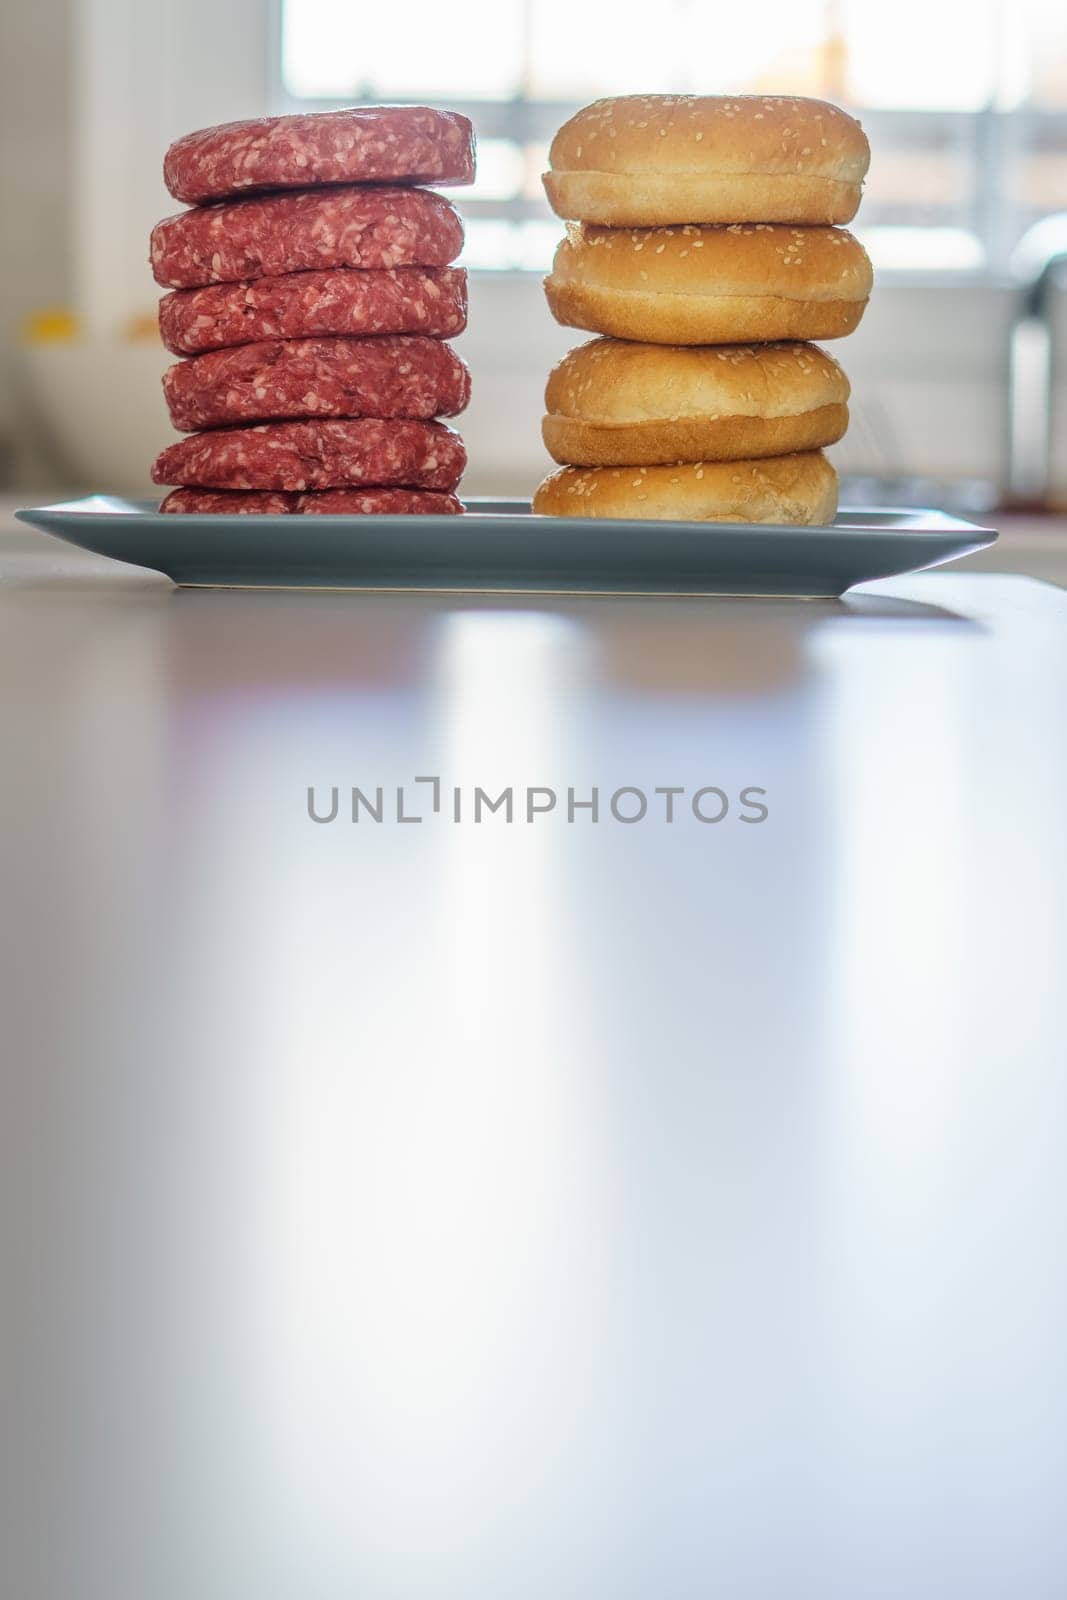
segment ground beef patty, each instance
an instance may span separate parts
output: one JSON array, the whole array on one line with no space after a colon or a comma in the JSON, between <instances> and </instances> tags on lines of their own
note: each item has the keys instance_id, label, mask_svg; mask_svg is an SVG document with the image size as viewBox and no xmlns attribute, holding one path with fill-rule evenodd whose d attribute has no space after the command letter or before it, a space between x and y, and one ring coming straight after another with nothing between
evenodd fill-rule
<instances>
[{"instance_id":1,"label":"ground beef patty","mask_svg":"<svg viewBox=\"0 0 1067 1600\"><path fill-rule=\"evenodd\" d=\"M458 485L467 461L462 439L443 423L406 420L357 419L277 422L254 427L214 430L182 439L164 450L153 465L152 480L158 484L234 490L297 491L393 485L449 491Z\"/></svg>"},{"instance_id":2,"label":"ground beef patty","mask_svg":"<svg viewBox=\"0 0 1067 1600\"><path fill-rule=\"evenodd\" d=\"M181 431L253 421L306 417L432 418L459 414L470 400L470 377L466 365L448 344L422 335L389 335L380 337L265 341L211 352L175 363L163 376L163 387L173 426Z\"/></svg>"},{"instance_id":3,"label":"ground beef patty","mask_svg":"<svg viewBox=\"0 0 1067 1600\"><path fill-rule=\"evenodd\" d=\"M401 487L363 490L334 490L302 494L299 498L298 512L308 515L344 514L385 515L454 515L463 513L464 507L455 494Z\"/></svg>"},{"instance_id":4,"label":"ground beef patty","mask_svg":"<svg viewBox=\"0 0 1067 1600\"><path fill-rule=\"evenodd\" d=\"M386 106L281 116L234 122L190 133L169 146L164 162L164 182L178 201L195 204L248 191L307 187L311 185L392 181L463 184L474 181L474 136L471 122L461 114L418 106Z\"/></svg>"},{"instance_id":5,"label":"ground beef patty","mask_svg":"<svg viewBox=\"0 0 1067 1600\"><path fill-rule=\"evenodd\" d=\"M292 513L300 496L291 493L250 491L220 491L189 488L179 488L170 492L160 503L159 511L163 513L243 515L250 514L280 515Z\"/></svg>"},{"instance_id":6,"label":"ground beef patty","mask_svg":"<svg viewBox=\"0 0 1067 1600\"><path fill-rule=\"evenodd\" d=\"M462 267L409 267L381 270L304 271L254 281L174 291L160 299L159 324L164 345L175 354L186 355L273 338L287 339L339 335L355 336L394 333L421 333L437 337L452 337L464 331L467 309L467 273Z\"/></svg>"},{"instance_id":7,"label":"ground beef patty","mask_svg":"<svg viewBox=\"0 0 1067 1600\"><path fill-rule=\"evenodd\" d=\"M156 282L168 288L183 288L275 276L285 273L342 267L385 269L406 265L447 266L462 249L463 228L456 210L444 197L424 189L355 186L281 193L199 207L162 220L151 232L150 258Z\"/></svg>"},{"instance_id":8,"label":"ground beef patty","mask_svg":"<svg viewBox=\"0 0 1067 1600\"><path fill-rule=\"evenodd\" d=\"M256 514L357 515L454 515L463 513L463 505L454 494L407 488L346 489L304 493L210 490L181 488L170 491L158 508L163 513L230 515Z\"/></svg>"}]
</instances>

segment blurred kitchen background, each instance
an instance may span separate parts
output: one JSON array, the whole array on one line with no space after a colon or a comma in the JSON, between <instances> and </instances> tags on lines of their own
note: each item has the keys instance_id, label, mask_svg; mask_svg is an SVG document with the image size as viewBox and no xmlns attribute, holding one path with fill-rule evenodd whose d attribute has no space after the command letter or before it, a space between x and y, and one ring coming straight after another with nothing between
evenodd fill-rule
<instances>
[{"instance_id":1,"label":"blurred kitchen background","mask_svg":"<svg viewBox=\"0 0 1067 1600\"><path fill-rule=\"evenodd\" d=\"M1027 508L1029 536L1038 537L1037 507L1067 508L1067 277L1056 264L1067 248L1067 12L1061 0L764 0L746 7L707 0L374 0L30 0L3 6L0 99L0 208L4 217L0 352L0 485L5 496L87 487L146 491L146 465L170 436L157 379L167 360L154 329L155 289L145 259L150 225L177 208L161 185L161 157L171 138L198 126L256 114L373 101L427 101L466 110L480 131L479 182L454 194L467 220L472 317L461 347L475 373L474 402L460 424L470 447L469 493L527 494L548 464L538 436L544 378L553 360L581 336L552 324L539 285L562 227L547 209L539 182L551 133L581 104L600 95L634 91L783 91L830 97L858 112L873 144L872 170L856 227L877 265L876 293L858 334L834 347L854 383L854 425L834 454L852 500L933 502L981 514L1005 505Z\"/></svg>"}]
</instances>

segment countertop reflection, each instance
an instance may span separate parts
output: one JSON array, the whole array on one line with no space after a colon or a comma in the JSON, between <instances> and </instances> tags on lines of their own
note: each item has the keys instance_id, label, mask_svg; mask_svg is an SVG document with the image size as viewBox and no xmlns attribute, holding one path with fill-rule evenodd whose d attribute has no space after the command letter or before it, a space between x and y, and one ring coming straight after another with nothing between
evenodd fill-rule
<instances>
[{"instance_id":1,"label":"countertop reflection","mask_svg":"<svg viewBox=\"0 0 1067 1600\"><path fill-rule=\"evenodd\" d=\"M1067 1043L1065 810L1067 595L1028 580L943 573L875 585L835 603L183 592L26 533L0 545L4 1064L0 1088L3 1465L0 1590L24 1600L547 1600L1054 1596L1067 1570L1067 1295L1062 1254Z\"/></svg>"}]
</instances>

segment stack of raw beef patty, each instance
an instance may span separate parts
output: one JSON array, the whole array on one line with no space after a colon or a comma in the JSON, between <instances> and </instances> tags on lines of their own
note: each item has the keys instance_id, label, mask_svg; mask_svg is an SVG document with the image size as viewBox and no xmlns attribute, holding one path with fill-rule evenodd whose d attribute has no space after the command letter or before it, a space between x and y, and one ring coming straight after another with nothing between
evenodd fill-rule
<instances>
[{"instance_id":1,"label":"stack of raw beef patty","mask_svg":"<svg viewBox=\"0 0 1067 1600\"><path fill-rule=\"evenodd\" d=\"M454 493L466 464L463 442L440 418L459 414L469 401L470 373L445 339L462 331L466 320L466 273L453 265L463 244L462 223L447 199L415 184L469 184L474 176L474 132L464 116L423 107L374 107L233 123L185 136L170 147L163 167L168 191L194 207L156 225L150 241L155 281L172 290L159 303L160 328L165 346L183 358L164 375L164 391L174 427L190 435L164 450L152 468L155 483L178 486L161 504L164 512L437 513L463 510Z\"/></svg>"}]
</instances>

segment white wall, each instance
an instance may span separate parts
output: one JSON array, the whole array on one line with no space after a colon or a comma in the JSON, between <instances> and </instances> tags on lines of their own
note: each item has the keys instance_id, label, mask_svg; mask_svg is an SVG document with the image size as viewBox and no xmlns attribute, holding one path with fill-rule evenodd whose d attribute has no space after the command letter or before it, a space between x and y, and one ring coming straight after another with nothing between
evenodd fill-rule
<instances>
[{"instance_id":1,"label":"white wall","mask_svg":"<svg viewBox=\"0 0 1067 1600\"><path fill-rule=\"evenodd\" d=\"M158 294L147 264L149 230L158 219L180 209L163 187L161 171L164 150L175 137L195 127L262 113L268 104L272 53L268 20L274 10L268 0L72 0L75 20L73 182L75 292L94 336L112 336L130 313L152 307Z\"/></svg>"},{"instance_id":2,"label":"white wall","mask_svg":"<svg viewBox=\"0 0 1067 1600\"><path fill-rule=\"evenodd\" d=\"M33 448L22 420L17 391L15 353L22 319L41 306L67 304L72 290L69 148L71 143L71 0L4 0L0 7L0 254L0 475L28 482L48 468Z\"/></svg>"}]
</instances>

